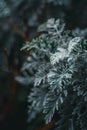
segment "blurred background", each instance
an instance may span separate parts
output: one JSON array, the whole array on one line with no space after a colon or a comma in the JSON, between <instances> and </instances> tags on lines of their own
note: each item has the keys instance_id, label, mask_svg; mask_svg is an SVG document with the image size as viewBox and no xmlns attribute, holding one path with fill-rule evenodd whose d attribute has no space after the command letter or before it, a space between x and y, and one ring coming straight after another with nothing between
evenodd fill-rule
<instances>
[{"instance_id":1,"label":"blurred background","mask_svg":"<svg viewBox=\"0 0 87 130\"><path fill-rule=\"evenodd\" d=\"M25 43L27 41L31 41L31 39L37 37L38 35L37 30L38 26L46 21L50 18L59 18L63 20L66 24L66 28L71 30L75 30L75 32L85 36L86 38L87 32L87 0L0 0L0 130L7 130L5 129L12 130L20 130L18 129L25 130L49 130L52 128L53 122L52 122L48 125L45 126L44 123L43 119L43 115L39 115L35 121L34 120L30 123L27 122L28 116L28 102L27 102L30 89L33 86L28 84L26 86L25 82L18 83L15 79L16 76L22 75L21 71L22 65L24 62L26 58L26 56L25 52L21 52L20 49Z\"/></svg>"}]
</instances>

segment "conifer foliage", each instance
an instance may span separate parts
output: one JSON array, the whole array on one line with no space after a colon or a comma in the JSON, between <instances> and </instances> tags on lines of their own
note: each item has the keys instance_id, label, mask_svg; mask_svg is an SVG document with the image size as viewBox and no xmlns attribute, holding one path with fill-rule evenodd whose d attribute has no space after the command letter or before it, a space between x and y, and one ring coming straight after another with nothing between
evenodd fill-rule
<instances>
[{"instance_id":1,"label":"conifer foliage","mask_svg":"<svg viewBox=\"0 0 87 130\"><path fill-rule=\"evenodd\" d=\"M29 106L29 121L30 121L34 118L35 118L38 113L41 112L45 114L45 119L46 123L48 123L55 117L55 113L59 115L56 119L56 123L55 128L57 130L86 130L87 128L87 43L82 36L78 37L73 36L72 32L66 31L65 28L65 24L60 21L61 20L56 20L52 18L38 28L38 30L43 33L42 34L38 37L34 39L23 47L22 50L25 49L31 52L30 53L30 54L23 66L22 70L27 70L32 76L26 74L25 75L25 79L28 78L28 84L30 79L31 81L31 77L33 77L33 86L30 93L29 94L28 98ZM16 77L16 80L19 80L19 77ZM43 28L45 28L45 31L43 32Z\"/></svg>"}]
</instances>

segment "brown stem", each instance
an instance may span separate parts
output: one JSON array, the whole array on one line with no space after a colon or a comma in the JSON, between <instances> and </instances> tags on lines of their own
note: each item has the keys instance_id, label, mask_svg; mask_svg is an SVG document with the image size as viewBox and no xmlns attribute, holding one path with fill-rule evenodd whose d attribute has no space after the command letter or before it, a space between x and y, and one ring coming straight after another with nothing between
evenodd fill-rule
<instances>
[{"instance_id":1,"label":"brown stem","mask_svg":"<svg viewBox=\"0 0 87 130\"><path fill-rule=\"evenodd\" d=\"M13 22L12 20L8 19L7 20L7 21L10 27L21 37L24 41L28 41L29 39L26 35L26 34L21 31Z\"/></svg>"},{"instance_id":2,"label":"brown stem","mask_svg":"<svg viewBox=\"0 0 87 130\"><path fill-rule=\"evenodd\" d=\"M54 119L53 121L52 121L46 125L43 125L39 128L35 130L50 130L53 126L55 123Z\"/></svg>"},{"instance_id":3,"label":"brown stem","mask_svg":"<svg viewBox=\"0 0 87 130\"><path fill-rule=\"evenodd\" d=\"M3 51L6 58L6 60L8 71L10 70L9 58L8 53L6 48L4 48Z\"/></svg>"}]
</instances>

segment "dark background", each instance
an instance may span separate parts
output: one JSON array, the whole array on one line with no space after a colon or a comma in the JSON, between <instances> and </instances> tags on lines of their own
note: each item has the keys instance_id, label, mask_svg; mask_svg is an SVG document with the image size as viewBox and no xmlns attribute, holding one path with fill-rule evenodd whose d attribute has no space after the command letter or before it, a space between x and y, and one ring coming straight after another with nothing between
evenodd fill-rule
<instances>
[{"instance_id":1,"label":"dark background","mask_svg":"<svg viewBox=\"0 0 87 130\"><path fill-rule=\"evenodd\" d=\"M5 129L12 130L19 130L17 129L26 130L47 130L46 128L42 129L41 126L44 127L42 124L43 124L43 115L39 115L38 118L30 123L27 122L28 116L28 99L27 97L29 93L31 86L19 84L15 79L16 76L21 75L21 70L20 72L23 63L26 57L25 53L20 51L20 49L26 41L30 41L34 37L38 36L37 29L38 26L49 18L59 18L63 20L66 24L66 28L72 30L79 28L77 29L83 30L87 28L87 0L48 0L48 2L45 0L0 0L0 130L7 130Z\"/></svg>"}]
</instances>

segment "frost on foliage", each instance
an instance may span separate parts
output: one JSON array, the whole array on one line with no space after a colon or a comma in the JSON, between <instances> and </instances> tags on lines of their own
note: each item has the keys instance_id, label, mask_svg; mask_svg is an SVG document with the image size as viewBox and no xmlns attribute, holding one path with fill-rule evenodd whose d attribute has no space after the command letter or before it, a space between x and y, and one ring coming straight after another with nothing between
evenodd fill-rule
<instances>
[{"instance_id":1,"label":"frost on foliage","mask_svg":"<svg viewBox=\"0 0 87 130\"><path fill-rule=\"evenodd\" d=\"M68 51L70 54L74 48L81 40L81 38L80 37L76 37L74 38L69 42Z\"/></svg>"},{"instance_id":2,"label":"frost on foliage","mask_svg":"<svg viewBox=\"0 0 87 130\"><path fill-rule=\"evenodd\" d=\"M35 77L34 86L39 86L41 84L45 84L47 80L47 75L49 71L48 70L50 69L50 65L48 64L41 64L43 65L39 65L41 66L39 67Z\"/></svg>"},{"instance_id":3,"label":"frost on foliage","mask_svg":"<svg viewBox=\"0 0 87 130\"><path fill-rule=\"evenodd\" d=\"M32 88L28 98L29 106L29 120L30 122L32 118L35 118L38 113L43 112L45 115L45 119L46 123L50 122L55 114L55 113L59 115L61 117L57 119L58 124L57 122L56 130L74 130L72 129L82 130L87 128L87 121L86 123L87 117L87 103L86 105L87 99L87 41L85 40L81 37L75 37L71 34L67 33L64 28L65 25L60 22L60 20L50 19L45 24L46 33L41 34L39 37L33 40L25 46L24 47L23 49L27 49L31 52L24 65L22 70L27 70L32 76L34 80L33 81L33 85L34 87Z\"/></svg>"},{"instance_id":4,"label":"frost on foliage","mask_svg":"<svg viewBox=\"0 0 87 130\"><path fill-rule=\"evenodd\" d=\"M62 48L58 48L57 51L59 52L55 52L55 53L51 55L50 60L51 64L54 65L55 63L59 63L59 61L65 59L63 58L67 57L67 51L66 50Z\"/></svg>"},{"instance_id":5,"label":"frost on foliage","mask_svg":"<svg viewBox=\"0 0 87 130\"><path fill-rule=\"evenodd\" d=\"M57 89L53 88L56 90L54 90L50 88L49 92L46 94L45 99L43 105L43 114L44 112L46 116L45 117L46 124L47 123L49 123L52 119L55 113L55 111L59 111L61 105L64 101L66 96L67 96L67 90L66 90L60 86L56 86L59 87Z\"/></svg>"},{"instance_id":6,"label":"frost on foliage","mask_svg":"<svg viewBox=\"0 0 87 130\"><path fill-rule=\"evenodd\" d=\"M64 30L65 24L61 24L61 21L59 19L55 21L55 20L56 19L52 18L48 20L46 24L46 26L48 30L49 34L56 35L56 33L59 37L61 34ZM54 33L53 34L53 32L54 32Z\"/></svg>"},{"instance_id":7,"label":"frost on foliage","mask_svg":"<svg viewBox=\"0 0 87 130\"><path fill-rule=\"evenodd\" d=\"M63 101L62 94L58 95L57 93L53 93L49 91L50 92L46 95L46 99L44 100L43 109L44 107L43 113L47 114L46 115L45 117L46 123L49 123L53 117L53 116L55 112L55 110L59 110L59 104L62 103L63 103ZM50 98L51 97L53 98Z\"/></svg>"},{"instance_id":8,"label":"frost on foliage","mask_svg":"<svg viewBox=\"0 0 87 130\"><path fill-rule=\"evenodd\" d=\"M58 63L55 69L55 66L48 74L48 81L50 85L50 89L53 91L56 89L59 94L63 89L64 88L65 90L66 85L68 85L70 81L70 80L72 77L73 70L70 70L73 68L71 68L67 65L64 66L63 62L61 65L61 62L58 66Z\"/></svg>"},{"instance_id":9,"label":"frost on foliage","mask_svg":"<svg viewBox=\"0 0 87 130\"><path fill-rule=\"evenodd\" d=\"M70 54L75 48L78 44L80 41L81 43L81 38L80 37L77 37L73 38L69 41L68 48L65 49L63 48L58 47L57 52L55 52L55 53L51 55L50 60L51 64L54 65L55 63L59 63L60 60L64 60L64 59L69 57L70 59Z\"/></svg>"},{"instance_id":10,"label":"frost on foliage","mask_svg":"<svg viewBox=\"0 0 87 130\"><path fill-rule=\"evenodd\" d=\"M29 107L29 112L28 110L29 115L29 119L28 120L30 121L37 116L38 113L42 111L43 107L43 103L45 99L45 97L47 90L46 90L48 86L45 84L43 85L40 86L42 87L35 87L31 89L31 92L28 97L28 100L30 104Z\"/></svg>"},{"instance_id":11,"label":"frost on foliage","mask_svg":"<svg viewBox=\"0 0 87 130\"><path fill-rule=\"evenodd\" d=\"M39 26L38 28L38 32L43 32L44 31L48 32L49 35L53 35L54 37L56 34L56 37L61 37L61 33L62 34L64 30L65 24L60 21L59 19L55 20L56 19L52 18L50 19L45 23Z\"/></svg>"},{"instance_id":12,"label":"frost on foliage","mask_svg":"<svg viewBox=\"0 0 87 130\"><path fill-rule=\"evenodd\" d=\"M73 83L73 87L74 85L73 90L78 93L76 94L79 96L83 96L84 97L84 101L87 101L86 98L87 100L87 90L86 92L87 88L87 52L84 52L83 50L82 55L81 53L77 60L78 62L76 64L76 68L78 65L78 68L75 76L73 77L75 77L75 81Z\"/></svg>"}]
</instances>

